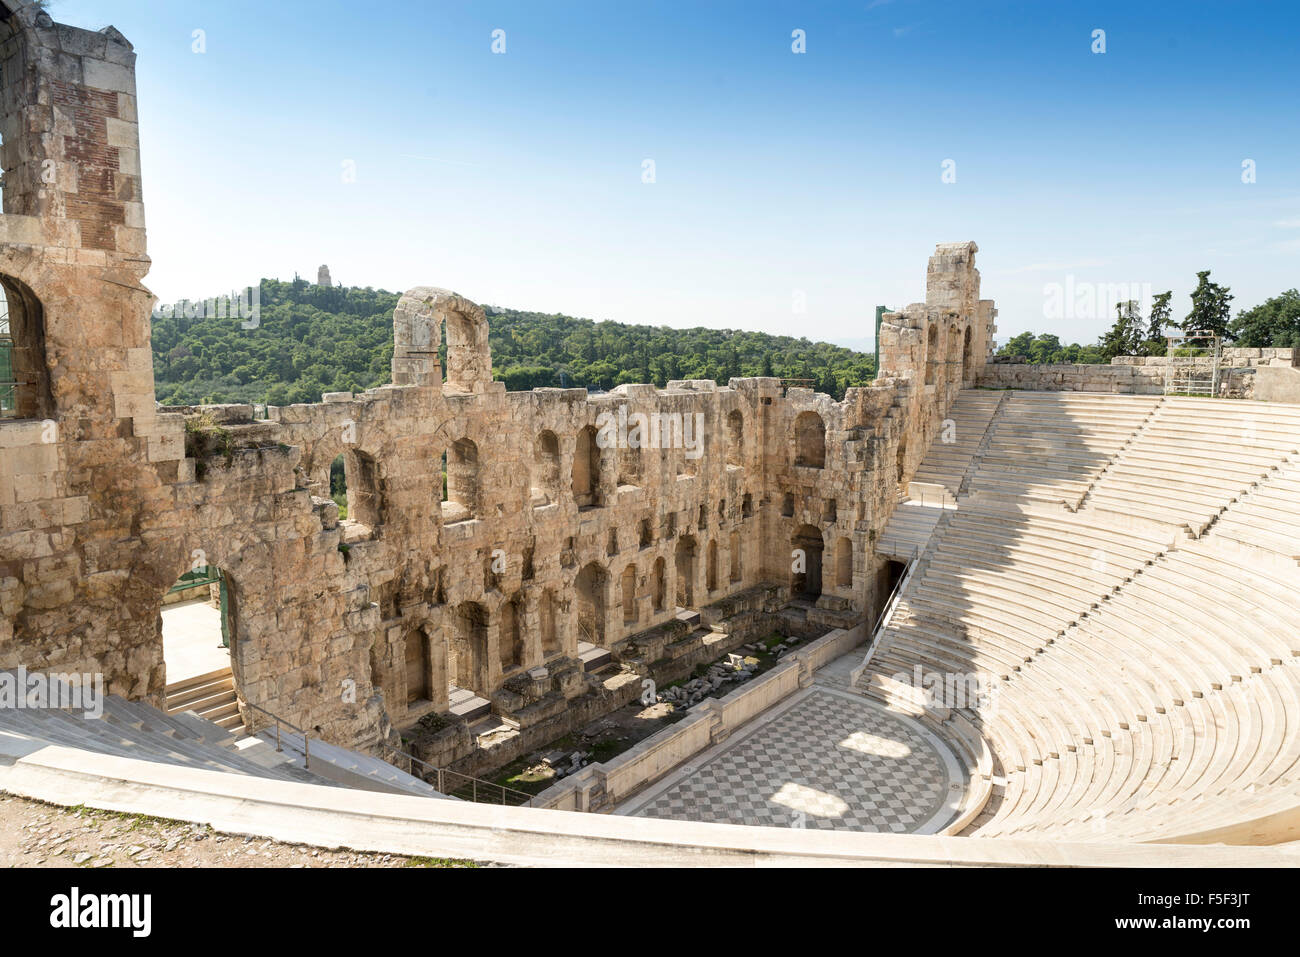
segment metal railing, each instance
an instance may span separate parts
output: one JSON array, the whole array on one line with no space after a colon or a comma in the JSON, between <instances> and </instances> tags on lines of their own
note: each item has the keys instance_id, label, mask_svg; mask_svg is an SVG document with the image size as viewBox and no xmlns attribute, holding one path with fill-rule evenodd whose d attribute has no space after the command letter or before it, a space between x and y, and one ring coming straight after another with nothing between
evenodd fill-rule
<instances>
[{"instance_id":1,"label":"metal railing","mask_svg":"<svg viewBox=\"0 0 1300 957\"><path fill-rule=\"evenodd\" d=\"M890 618L914 569L919 559L921 551L920 546L913 545L905 564L906 568L904 573L894 587L872 630L871 642L874 642L881 628Z\"/></svg>"},{"instance_id":2,"label":"metal railing","mask_svg":"<svg viewBox=\"0 0 1300 957\"><path fill-rule=\"evenodd\" d=\"M469 799L473 803L498 803L508 806L531 806L533 796L525 792L447 769L436 767L385 742L379 742L385 750L398 755L436 777L436 783L418 774L413 775L431 784L441 793ZM306 731L263 707L244 701L245 706L271 719L275 724L277 752L282 752L281 725L298 734L303 739L304 769L310 769L310 738Z\"/></svg>"},{"instance_id":3,"label":"metal railing","mask_svg":"<svg viewBox=\"0 0 1300 957\"><path fill-rule=\"evenodd\" d=\"M906 489L899 487L897 501L900 505L904 502L917 502L924 506L946 507L950 505L955 506L956 502L956 495L944 485L937 483L910 482Z\"/></svg>"},{"instance_id":4,"label":"metal railing","mask_svg":"<svg viewBox=\"0 0 1300 957\"><path fill-rule=\"evenodd\" d=\"M883 538L876 541L875 548L876 555L893 556L903 556L908 555L917 548L917 544L913 541L905 539Z\"/></svg>"},{"instance_id":5,"label":"metal railing","mask_svg":"<svg viewBox=\"0 0 1300 957\"><path fill-rule=\"evenodd\" d=\"M303 740L304 762L304 769L310 769L309 735L302 729L273 713L252 703L244 701L245 706L272 719L275 723L276 739L276 752L282 752L281 735L280 729L283 725L301 736Z\"/></svg>"},{"instance_id":6,"label":"metal railing","mask_svg":"<svg viewBox=\"0 0 1300 957\"><path fill-rule=\"evenodd\" d=\"M423 769L423 773L414 775L434 786L440 793L469 800L473 803L490 803L508 806L532 806L533 796L525 792L458 772L434 766L385 742L381 742L382 747L387 751L398 755ZM426 774L434 776L432 781Z\"/></svg>"},{"instance_id":7,"label":"metal railing","mask_svg":"<svg viewBox=\"0 0 1300 957\"><path fill-rule=\"evenodd\" d=\"M914 545L908 558L905 571L893 588L870 634L867 650L861 663L850 673L850 687L855 687L869 664L878 646L878 640L883 629L888 625L905 589L918 565L922 550L919 546Z\"/></svg>"}]
</instances>

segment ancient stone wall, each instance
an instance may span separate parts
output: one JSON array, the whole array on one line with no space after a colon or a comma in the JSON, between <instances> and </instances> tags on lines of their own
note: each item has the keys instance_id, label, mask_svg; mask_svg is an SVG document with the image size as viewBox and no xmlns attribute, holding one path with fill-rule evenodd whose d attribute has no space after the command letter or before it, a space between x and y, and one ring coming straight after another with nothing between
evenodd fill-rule
<instances>
[{"instance_id":1,"label":"ancient stone wall","mask_svg":"<svg viewBox=\"0 0 1300 957\"><path fill-rule=\"evenodd\" d=\"M367 747L425 714L446 711L450 686L477 693L522 724L588 691L579 643L621 652L640 635L677 626L679 609L704 609L773 590L801 601L811 620L860 622L875 613L881 574L872 544L958 390L981 375L991 339L993 304L980 300L973 242L940 246L928 266L926 303L884 317L880 379L839 401L768 378L621 386L607 395L566 388L510 393L493 377L483 310L452 291L420 286L402 296L394 315L393 384L358 395L329 394L318 404L272 408L262 421L245 405L159 410L154 399L145 251L131 46L112 28L96 33L64 27L28 6L1 23L6 187L0 235L0 273L27 350L26 405L0 422L0 666L104 674L109 691L160 703L167 682L159 613L168 588L187 570L208 565L226 576L235 683L250 727L265 723L263 708L339 744ZM347 519L330 497L330 467L342 455L347 486Z\"/></svg>"},{"instance_id":2,"label":"ancient stone wall","mask_svg":"<svg viewBox=\"0 0 1300 957\"><path fill-rule=\"evenodd\" d=\"M1132 394L1164 394L1168 359L1164 356L1118 356L1108 364L1030 364L1016 357L998 357L987 364L976 380L978 387L999 389L1006 388L1048 391L1087 391ZM1295 350L1275 348L1224 348L1221 363L1221 391L1226 396L1253 398L1257 370L1264 368L1293 368ZM1213 360L1208 358L1191 360L1208 371Z\"/></svg>"}]
</instances>

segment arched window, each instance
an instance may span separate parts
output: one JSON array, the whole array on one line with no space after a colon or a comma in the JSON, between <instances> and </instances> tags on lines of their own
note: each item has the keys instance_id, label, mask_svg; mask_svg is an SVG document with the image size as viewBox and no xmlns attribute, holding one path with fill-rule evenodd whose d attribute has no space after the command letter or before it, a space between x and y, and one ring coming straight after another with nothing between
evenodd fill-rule
<instances>
[{"instance_id":1,"label":"arched window","mask_svg":"<svg viewBox=\"0 0 1300 957\"><path fill-rule=\"evenodd\" d=\"M684 536L679 539L675 548L676 600L678 606L685 609L693 608L695 599L694 588L696 569L696 542L693 536Z\"/></svg>"},{"instance_id":2,"label":"arched window","mask_svg":"<svg viewBox=\"0 0 1300 957\"><path fill-rule=\"evenodd\" d=\"M340 454L332 461L329 472L329 495L338 508L338 516L340 520L348 519L347 485L345 455Z\"/></svg>"},{"instance_id":3,"label":"arched window","mask_svg":"<svg viewBox=\"0 0 1300 957\"><path fill-rule=\"evenodd\" d=\"M478 449L475 442L467 438L462 438L453 443L447 455L447 467L446 476L447 500L443 505L444 522L448 524L478 517L480 506L480 467Z\"/></svg>"},{"instance_id":4,"label":"arched window","mask_svg":"<svg viewBox=\"0 0 1300 957\"><path fill-rule=\"evenodd\" d=\"M432 287L417 287L407 291L399 300L393 315L394 347L392 366L393 382L398 385L437 385L441 379L439 359L445 348L446 376L442 384L444 394L481 393L488 390L492 381L491 363L486 316L482 307L449 290Z\"/></svg>"},{"instance_id":5,"label":"arched window","mask_svg":"<svg viewBox=\"0 0 1300 957\"><path fill-rule=\"evenodd\" d=\"M726 421L727 431L727 465L744 466L744 421L742 413L738 410L733 410L728 413Z\"/></svg>"},{"instance_id":6,"label":"arched window","mask_svg":"<svg viewBox=\"0 0 1300 957\"><path fill-rule=\"evenodd\" d=\"M806 411L798 415L795 421L795 438L796 448L795 465L814 468L823 468L825 460L825 427L821 418L816 412Z\"/></svg>"},{"instance_id":7,"label":"arched window","mask_svg":"<svg viewBox=\"0 0 1300 957\"><path fill-rule=\"evenodd\" d=\"M40 302L26 284L12 277L0 275L0 418L39 419L52 417L54 412L49 373L45 352L44 312Z\"/></svg>"},{"instance_id":8,"label":"arched window","mask_svg":"<svg viewBox=\"0 0 1300 957\"><path fill-rule=\"evenodd\" d=\"M636 578L637 572L635 564L629 564L624 570L621 580L621 593L624 624L632 623L637 620L636 593Z\"/></svg>"},{"instance_id":9,"label":"arched window","mask_svg":"<svg viewBox=\"0 0 1300 957\"><path fill-rule=\"evenodd\" d=\"M592 562L585 566L579 573L575 582L578 611L577 620L579 640L598 646L605 646L606 571L599 563Z\"/></svg>"},{"instance_id":10,"label":"arched window","mask_svg":"<svg viewBox=\"0 0 1300 957\"><path fill-rule=\"evenodd\" d=\"M531 486L531 502L534 507L540 507L557 502L560 485L560 456L558 439L555 433L545 429L537 436L530 470Z\"/></svg>"},{"instance_id":11,"label":"arched window","mask_svg":"<svg viewBox=\"0 0 1300 957\"><path fill-rule=\"evenodd\" d=\"M843 588L851 587L853 582L853 564L852 543L849 538L844 537L838 540L836 551L836 586Z\"/></svg>"},{"instance_id":12,"label":"arched window","mask_svg":"<svg viewBox=\"0 0 1300 957\"><path fill-rule=\"evenodd\" d=\"M449 647L449 671L455 686L481 695L487 695L490 691L488 684L487 611L481 604L474 602L465 602L457 607L452 622L452 640Z\"/></svg>"},{"instance_id":13,"label":"arched window","mask_svg":"<svg viewBox=\"0 0 1300 957\"><path fill-rule=\"evenodd\" d=\"M559 638L557 617L558 613L557 600L553 591L548 589L542 593L539 612L542 650L543 656L549 656L557 653L561 650Z\"/></svg>"},{"instance_id":14,"label":"arched window","mask_svg":"<svg viewBox=\"0 0 1300 957\"><path fill-rule=\"evenodd\" d=\"M523 664L523 642L521 625L522 613L522 596L516 595L509 600L502 603L498 633L498 648L501 671L506 672Z\"/></svg>"},{"instance_id":15,"label":"arched window","mask_svg":"<svg viewBox=\"0 0 1300 957\"><path fill-rule=\"evenodd\" d=\"M429 639L422 629L417 628L407 634L404 640L405 646L405 674L406 700L408 705L418 702L432 700L431 681L432 672Z\"/></svg>"},{"instance_id":16,"label":"arched window","mask_svg":"<svg viewBox=\"0 0 1300 957\"><path fill-rule=\"evenodd\" d=\"M824 544L822 533L815 526L803 525L797 531L792 542L792 591L797 598L814 599L821 595L822 588L822 559Z\"/></svg>"},{"instance_id":17,"label":"arched window","mask_svg":"<svg viewBox=\"0 0 1300 957\"><path fill-rule=\"evenodd\" d=\"M666 561L661 557L655 560L652 576L652 601L654 611L661 612L665 610L666 604Z\"/></svg>"},{"instance_id":18,"label":"arched window","mask_svg":"<svg viewBox=\"0 0 1300 957\"><path fill-rule=\"evenodd\" d=\"M600 449L597 440L596 429L592 426L586 426L577 435L572 473L572 489L575 501L579 508L601 505Z\"/></svg>"},{"instance_id":19,"label":"arched window","mask_svg":"<svg viewBox=\"0 0 1300 957\"><path fill-rule=\"evenodd\" d=\"M343 454L344 481L343 486L346 499L346 521L364 530L375 531L384 524L384 507L379 465L373 457L359 450L350 449Z\"/></svg>"}]
</instances>

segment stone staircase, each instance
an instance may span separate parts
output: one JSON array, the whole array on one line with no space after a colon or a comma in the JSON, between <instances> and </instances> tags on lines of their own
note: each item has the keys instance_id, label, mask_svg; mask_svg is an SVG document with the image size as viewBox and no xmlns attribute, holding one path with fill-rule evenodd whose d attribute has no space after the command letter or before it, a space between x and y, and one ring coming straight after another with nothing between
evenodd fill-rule
<instances>
[{"instance_id":1,"label":"stone staircase","mask_svg":"<svg viewBox=\"0 0 1300 957\"><path fill-rule=\"evenodd\" d=\"M964 478L970 468L973 458L981 449L988 429L1003 405L1007 392L968 389L962 391L949 411L947 421L941 425L939 438L930 448L911 479L915 483L941 485L954 497L960 493Z\"/></svg>"},{"instance_id":2,"label":"stone staircase","mask_svg":"<svg viewBox=\"0 0 1300 957\"><path fill-rule=\"evenodd\" d=\"M95 718L81 711L40 707L0 708L0 745L36 742L165 765L247 775L254 777L387 793L408 794L445 799L434 787L379 758L312 739L308 763L301 737L281 728L279 749L275 729L240 736L185 709L163 711L146 704L111 695L103 697L102 714Z\"/></svg>"},{"instance_id":3,"label":"stone staircase","mask_svg":"<svg viewBox=\"0 0 1300 957\"><path fill-rule=\"evenodd\" d=\"M925 506L915 501L909 500L899 504L880 534L876 550L877 554L883 557L902 562L908 561L925 548L946 508Z\"/></svg>"},{"instance_id":4,"label":"stone staircase","mask_svg":"<svg viewBox=\"0 0 1300 957\"><path fill-rule=\"evenodd\" d=\"M103 715L96 719L81 712L47 708L0 709L0 734L98 753L170 765L234 773L263 778L321 784L332 783L302 767L300 763L256 737L241 743L228 731L193 714L182 712L169 714L140 702L131 702L115 695L103 698Z\"/></svg>"},{"instance_id":5,"label":"stone staircase","mask_svg":"<svg viewBox=\"0 0 1300 957\"><path fill-rule=\"evenodd\" d=\"M228 667L186 679L165 686L166 709L169 715L190 712L234 734L237 739L247 736L240 713L231 669Z\"/></svg>"}]
</instances>

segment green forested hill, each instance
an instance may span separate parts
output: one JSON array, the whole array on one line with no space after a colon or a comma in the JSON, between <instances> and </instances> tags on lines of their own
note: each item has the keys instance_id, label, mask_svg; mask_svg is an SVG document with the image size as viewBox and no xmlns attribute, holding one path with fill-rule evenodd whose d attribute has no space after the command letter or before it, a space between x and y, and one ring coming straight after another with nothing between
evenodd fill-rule
<instances>
[{"instance_id":1,"label":"green forested hill","mask_svg":"<svg viewBox=\"0 0 1300 957\"><path fill-rule=\"evenodd\" d=\"M319 401L323 391L359 391L389 382L392 350L392 312L400 295L370 288L316 286L298 278L293 282L262 280L260 325L246 331L238 318L154 318L153 345L157 397L164 405L209 402L268 402L274 405ZM763 333L700 328L686 329L633 325L487 307L494 374L512 391L544 386L584 386L607 389L622 383L651 382L663 387L669 379L710 378L724 384L733 376L771 375L815 380L817 389L842 399L846 387L868 383L874 376L874 357L830 344Z\"/></svg>"}]
</instances>

